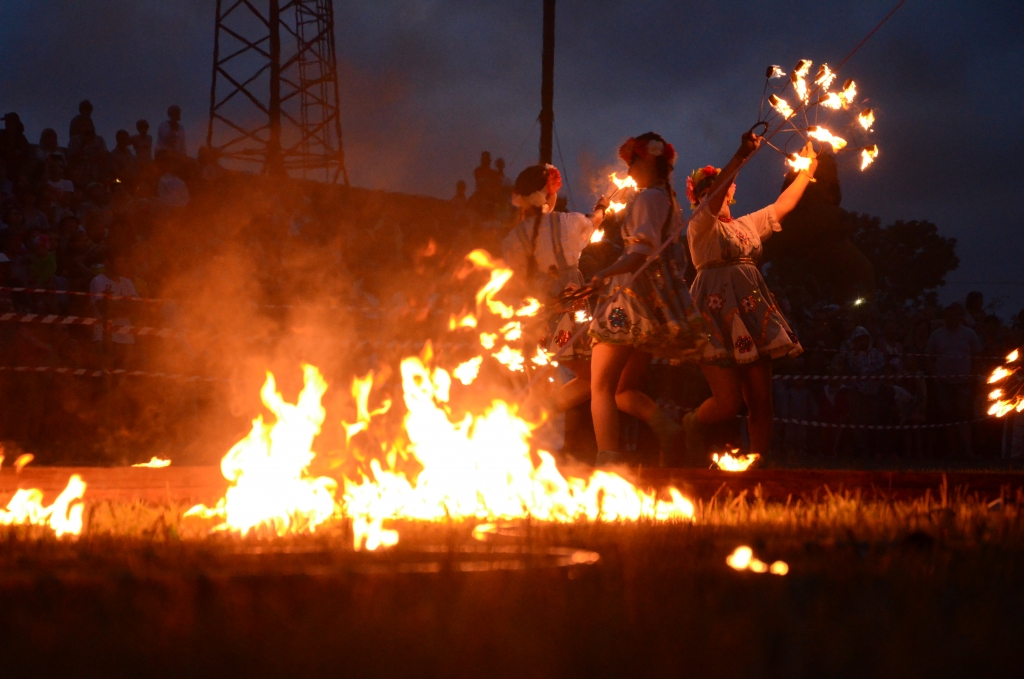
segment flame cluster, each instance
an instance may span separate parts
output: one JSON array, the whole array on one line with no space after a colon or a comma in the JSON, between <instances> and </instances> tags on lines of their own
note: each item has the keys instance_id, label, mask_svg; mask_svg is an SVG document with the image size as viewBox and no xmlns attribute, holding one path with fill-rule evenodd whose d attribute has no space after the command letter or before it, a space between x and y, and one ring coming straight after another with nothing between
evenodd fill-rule
<instances>
[{"instance_id":1,"label":"flame cluster","mask_svg":"<svg viewBox=\"0 0 1024 679\"><path fill-rule=\"evenodd\" d=\"M1021 350L1015 350L1006 357L1005 364L995 369L988 379L988 384L994 386L989 395L989 399L992 403L988 411L989 415L1002 417L1012 412L1024 412L1024 370L1022 370Z\"/></svg>"},{"instance_id":2,"label":"flame cluster","mask_svg":"<svg viewBox=\"0 0 1024 679\"><path fill-rule=\"evenodd\" d=\"M791 85L800 109L806 121L808 111L818 107L832 111L853 111L858 94L856 82L847 79L839 90L832 91L832 87L838 76L827 64L821 64L812 82L808 79L813 63L809 60L801 59L789 74L787 82L781 86L772 85L777 91ZM786 121L790 121L793 132L829 145L838 153L848 146L848 140L821 125L813 124L801 130L793 122L799 111L778 93L771 93L768 98L769 106ZM856 112L855 123L865 132L871 132L875 121L875 112L868 107ZM861 170L865 170L878 156L878 145L871 144L860 148ZM811 164L807 159L795 154L785 154L787 164L796 171L807 170ZM771 66L766 73L768 81L783 77L787 74L780 66Z\"/></svg>"},{"instance_id":3,"label":"flame cluster","mask_svg":"<svg viewBox=\"0 0 1024 679\"><path fill-rule=\"evenodd\" d=\"M429 342L421 355L404 358L400 365L402 399L405 409L400 434L388 437L380 417L390 410L390 402L371 405L373 374L353 381L356 421L342 423L346 436L346 455L361 462L357 471L344 473L337 479L309 473L316 455L312 446L327 417L321 401L328 386L315 366L303 366L304 386L295 404L285 402L269 372L260 397L276 420L270 425L257 416L248 435L231 449L220 466L230 488L213 508L198 504L185 515L218 520L213 530L276 535L313 532L330 521L350 521L354 549L374 550L399 543L398 521L472 520L489 523L527 518L546 522L599 521L690 521L694 515L694 505L674 487L660 493L640 489L618 474L595 470L584 478L564 475L549 452L532 447L534 425L521 417L515 404L494 398L478 412L456 416L449 403L455 379L466 385L473 383L486 357L482 354L458 365L451 372L438 365ZM481 347L512 370L521 370L527 359L511 345L523 334L521 320L540 311L536 300L527 300L516 308L496 298L513 273L480 250L468 256L472 265L489 276L477 297L477 313L471 323L464 314L453 318L450 328L475 330L484 313L498 318L500 326L496 332L481 334ZM368 456L354 454L363 435L371 435L381 451Z\"/></svg>"}]
</instances>

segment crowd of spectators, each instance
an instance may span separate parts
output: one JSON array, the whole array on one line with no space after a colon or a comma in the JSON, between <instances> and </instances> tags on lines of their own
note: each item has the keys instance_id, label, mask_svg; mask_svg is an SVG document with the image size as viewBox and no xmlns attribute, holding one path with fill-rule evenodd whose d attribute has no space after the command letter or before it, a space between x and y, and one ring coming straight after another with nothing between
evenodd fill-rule
<instances>
[{"instance_id":1,"label":"crowd of spectators","mask_svg":"<svg viewBox=\"0 0 1024 679\"><path fill-rule=\"evenodd\" d=\"M986 379L1010 351L1024 342L1024 318L1017 316L1010 325L985 309L983 294L974 290L962 301L943 306L931 302L916 309L879 309L863 298L845 306L814 303L798 290L788 290L778 298L807 351L800 357L778 363L774 391L776 415L783 420L777 428L774 452L781 460L808 453L833 456L936 458L1019 457L1024 453L1024 434L1007 422L984 419L989 406ZM847 428L803 425L798 420L851 426ZM871 429L867 426L901 427L897 429Z\"/></svg>"}]
</instances>

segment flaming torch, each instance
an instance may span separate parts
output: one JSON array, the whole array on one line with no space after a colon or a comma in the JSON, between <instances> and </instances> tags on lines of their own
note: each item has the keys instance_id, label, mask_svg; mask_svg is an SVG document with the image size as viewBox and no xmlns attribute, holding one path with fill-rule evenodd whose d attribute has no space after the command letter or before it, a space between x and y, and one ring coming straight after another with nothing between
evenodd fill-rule
<instances>
[{"instance_id":1,"label":"flaming torch","mask_svg":"<svg viewBox=\"0 0 1024 679\"><path fill-rule=\"evenodd\" d=\"M1011 412L1024 412L1024 372L1022 368L1021 354L1020 350L1015 350L1006 357L1005 364L995 369L987 382L995 388L989 395L989 400L993 402L988 411L989 415L1002 417Z\"/></svg>"}]
</instances>

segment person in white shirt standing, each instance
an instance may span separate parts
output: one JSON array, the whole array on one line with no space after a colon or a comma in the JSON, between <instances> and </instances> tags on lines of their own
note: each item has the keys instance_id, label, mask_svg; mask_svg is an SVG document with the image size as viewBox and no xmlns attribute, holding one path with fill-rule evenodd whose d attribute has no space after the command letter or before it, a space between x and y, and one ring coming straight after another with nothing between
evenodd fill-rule
<instances>
[{"instance_id":1,"label":"person in white shirt standing","mask_svg":"<svg viewBox=\"0 0 1024 679\"><path fill-rule=\"evenodd\" d=\"M181 108L176 105L172 105L167 109L168 119L159 125L157 140L154 150L155 155L161 152L171 152L180 157L187 157L187 143L185 131L180 122L181 118Z\"/></svg>"},{"instance_id":2,"label":"person in white shirt standing","mask_svg":"<svg viewBox=\"0 0 1024 679\"><path fill-rule=\"evenodd\" d=\"M955 303L945 308L943 313L944 325L931 333L927 344L926 353L931 355L932 373L935 377L935 402L938 415L943 422L962 422L959 426L946 428L951 456L956 456L958 436L966 457L973 457L970 420L972 416L974 381L972 377L972 356L981 352L981 343L976 333L964 325L966 313L962 305Z\"/></svg>"},{"instance_id":3,"label":"person in white shirt standing","mask_svg":"<svg viewBox=\"0 0 1024 679\"><path fill-rule=\"evenodd\" d=\"M92 299L95 316L100 318L104 316L111 321L111 345L114 361L119 367L123 367L127 362L135 341L134 337L123 329L130 328L132 324L128 316L130 302L112 299L103 296L139 297L132 280L119 274L119 262L115 257L108 257L104 264L104 271L90 281L90 293L97 296ZM94 329L94 342L103 342L104 328L98 324ZM105 314L101 314L101 309L106 310Z\"/></svg>"}]
</instances>

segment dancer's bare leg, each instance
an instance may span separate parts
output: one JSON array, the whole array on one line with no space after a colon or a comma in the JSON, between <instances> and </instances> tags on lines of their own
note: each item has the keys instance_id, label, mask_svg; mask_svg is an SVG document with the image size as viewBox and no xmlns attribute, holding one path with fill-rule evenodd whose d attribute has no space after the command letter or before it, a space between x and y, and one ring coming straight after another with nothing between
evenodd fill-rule
<instances>
[{"instance_id":1,"label":"dancer's bare leg","mask_svg":"<svg viewBox=\"0 0 1024 679\"><path fill-rule=\"evenodd\" d=\"M651 359L651 354L635 349L621 372L615 396L615 401L618 409L640 419L649 424L658 406L649 396L642 391Z\"/></svg>"},{"instance_id":2,"label":"dancer's bare leg","mask_svg":"<svg viewBox=\"0 0 1024 679\"><path fill-rule=\"evenodd\" d=\"M751 452L764 456L769 452L771 441L774 416L772 394L772 369L770 359L763 359L754 363L743 366L739 369L742 385L743 398L748 407L748 429L751 445Z\"/></svg>"},{"instance_id":3,"label":"dancer's bare leg","mask_svg":"<svg viewBox=\"0 0 1024 679\"><path fill-rule=\"evenodd\" d=\"M591 398L591 360L575 359L562 363L574 373L575 377L560 387L554 397L554 406L558 412L564 412L582 404Z\"/></svg>"},{"instance_id":4,"label":"dancer's bare leg","mask_svg":"<svg viewBox=\"0 0 1024 679\"><path fill-rule=\"evenodd\" d=\"M618 345L601 342L594 344L591 365L591 407L598 449L600 451L619 451L619 415L616 403L616 395L621 375L635 350L629 345Z\"/></svg>"},{"instance_id":5,"label":"dancer's bare leg","mask_svg":"<svg viewBox=\"0 0 1024 679\"><path fill-rule=\"evenodd\" d=\"M701 367L713 394L697 410L697 420L702 424L710 424L718 422L734 417L739 413L743 403L743 390L742 381L739 370L734 367L722 367L710 365L702 365Z\"/></svg>"}]
</instances>

